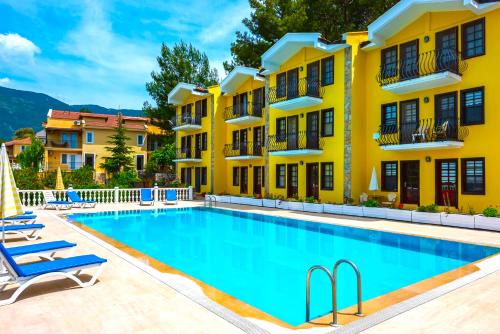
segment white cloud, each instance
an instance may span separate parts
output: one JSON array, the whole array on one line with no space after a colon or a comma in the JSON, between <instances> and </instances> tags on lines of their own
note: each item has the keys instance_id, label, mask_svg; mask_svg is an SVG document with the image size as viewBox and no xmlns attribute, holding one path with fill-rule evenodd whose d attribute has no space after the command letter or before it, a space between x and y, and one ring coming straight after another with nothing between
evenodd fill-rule
<instances>
[{"instance_id":1,"label":"white cloud","mask_svg":"<svg viewBox=\"0 0 500 334\"><path fill-rule=\"evenodd\" d=\"M0 78L0 86L6 86L10 83L10 79L6 77L2 78Z\"/></svg>"},{"instance_id":2,"label":"white cloud","mask_svg":"<svg viewBox=\"0 0 500 334\"><path fill-rule=\"evenodd\" d=\"M235 33L238 29L238 28L243 26L242 19L250 15L250 8L247 2L245 1L231 5L227 5L218 13L217 18L212 19L212 23L202 29L199 34L198 38L202 43L207 44L222 40Z\"/></svg>"},{"instance_id":3,"label":"white cloud","mask_svg":"<svg viewBox=\"0 0 500 334\"><path fill-rule=\"evenodd\" d=\"M40 53L40 48L28 39L23 37L16 33L10 33L8 34L0 34L0 58L7 60L11 59L15 57L22 57L25 59L33 59L34 55Z\"/></svg>"}]
</instances>

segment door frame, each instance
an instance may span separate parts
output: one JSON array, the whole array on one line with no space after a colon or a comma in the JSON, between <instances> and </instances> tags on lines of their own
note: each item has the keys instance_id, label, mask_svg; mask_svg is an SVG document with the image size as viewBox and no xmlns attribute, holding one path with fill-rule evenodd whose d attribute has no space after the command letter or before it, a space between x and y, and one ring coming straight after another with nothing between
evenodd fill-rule
<instances>
[{"instance_id":1,"label":"door frame","mask_svg":"<svg viewBox=\"0 0 500 334\"><path fill-rule=\"evenodd\" d=\"M202 168L200 167L195 167L195 180L194 191L198 193L202 192L201 191L201 178Z\"/></svg>"},{"instance_id":2,"label":"door frame","mask_svg":"<svg viewBox=\"0 0 500 334\"><path fill-rule=\"evenodd\" d=\"M298 195L299 187L299 171L298 164L287 164L286 167L286 184L287 198L291 198L295 195L299 196ZM295 167L297 172L297 183L296 190L293 194L291 191L291 187L292 189L291 183L292 179L291 174L292 167Z\"/></svg>"},{"instance_id":3,"label":"door frame","mask_svg":"<svg viewBox=\"0 0 500 334\"><path fill-rule=\"evenodd\" d=\"M262 193L262 166L253 166L253 194L256 194L261 195ZM256 182L258 181L258 176L260 173L260 183Z\"/></svg>"},{"instance_id":4,"label":"door frame","mask_svg":"<svg viewBox=\"0 0 500 334\"><path fill-rule=\"evenodd\" d=\"M318 161L313 163L307 163L306 166L306 197L314 197L315 199L319 199L319 177L320 179L319 172L319 165ZM316 175L315 179L316 183L316 189L312 188L311 175L310 176L312 169L313 171L313 167L316 167Z\"/></svg>"},{"instance_id":5,"label":"door frame","mask_svg":"<svg viewBox=\"0 0 500 334\"><path fill-rule=\"evenodd\" d=\"M421 190L420 183L420 160L401 160L400 163L400 196L401 203L406 204L413 204L420 205L420 188ZM417 203L408 203L407 198L406 200L404 181L405 183L406 169L406 164L410 164L408 163L417 163L418 167L418 196Z\"/></svg>"},{"instance_id":6,"label":"door frame","mask_svg":"<svg viewBox=\"0 0 500 334\"><path fill-rule=\"evenodd\" d=\"M240 194L248 194L248 167L246 166L242 166L239 168L240 186ZM245 182L244 173L246 177L246 182ZM243 172L245 169L246 173ZM245 190L247 191L242 191Z\"/></svg>"},{"instance_id":7,"label":"door frame","mask_svg":"<svg viewBox=\"0 0 500 334\"><path fill-rule=\"evenodd\" d=\"M439 187L437 186L441 185L441 168L437 168L440 167L442 162L455 162L456 168L456 177L455 192L454 190L456 201L455 205L452 205L452 207L458 208L459 198L459 193L458 189L459 185L459 177L460 173L459 168L459 162L457 158L452 158L448 159L435 159L435 203L442 206L446 206L444 204L440 204L441 202L440 198L439 197L440 191L438 192Z\"/></svg>"},{"instance_id":8,"label":"door frame","mask_svg":"<svg viewBox=\"0 0 500 334\"><path fill-rule=\"evenodd\" d=\"M409 80L414 79L420 77L419 58L419 50L420 48L419 43L419 39L416 39L399 45L399 58L400 56L399 63L400 61L399 68L399 77L400 81ZM404 56L405 53L402 52L405 47L412 46L412 45L416 45L416 73L412 73L412 75L402 75L404 72L403 67L403 63L405 59Z\"/></svg>"},{"instance_id":9,"label":"door frame","mask_svg":"<svg viewBox=\"0 0 500 334\"><path fill-rule=\"evenodd\" d=\"M286 94L287 100L293 98L299 97L300 96L299 87L299 68L297 67L298 68L291 69L286 72ZM293 86L295 89L295 95L290 95L290 84L291 86L290 76L291 73L295 73L297 79L295 82L295 87Z\"/></svg>"},{"instance_id":10,"label":"door frame","mask_svg":"<svg viewBox=\"0 0 500 334\"><path fill-rule=\"evenodd\" d=\"M287 149L290 150L290 142L295 142L293 150L297 150L299 147L299 120L298 115L293 115L295 116L287 116L286 121L286 131ZM292 133L289 132L289 127L290 121L292 118L295 122L296 126L296 132L292 134Z\"/></svg>"},{"instance_id":11,"label":"door frame","mask_svg":"<svg viewBox=\"0 0 500 334\"><path fill-rule=\"evenodd\" d=\"M415 99L405 100L399 102L399 119L398 123L399 131L399 140L400 144L408 143L412 143L412 141L406 142L409 138L404 137L408 135L408 128L405 128L403 131L403 124L407 127L409 126L409 124L403 123L403 108L402 106L407 103L415 102L416 104L416 116L415 127L414 129L410 128L411 130L410 136L417 130L420 124L420 100L421 99L417 98Z\"/></svg>"},{"instance_id":12,"label":"door frame","mask_svg":"<svg viewBox=\"0 0 500 334\"><path fill-rule=\"evenodd\" d=\"M320 126L319 111L311 111L313 112L308 112L306 115L306 147L312 149L319 149L319 138L320 132L319 134L320 129L319 128ZM312 117L315 116L316 118L316 129L314 129L316 136L315 138L311 138L312 134L312 132L309 128L310 124L310 118ZM310 141L314 140L314 142Z\"/></svg>"},{"instance_id":13,"label":"door frame","mask_svg":"<svg viewBox=\"0 0 500 334\"><path fill-rule=\"evenodd\" d=\"M460 39L459 33L459 29L457 25L456 27L454 27L439 31L435 33L435 47L434 47L437 53L438 50L442 50L441 46L437 46L440 40L440 36L453 32L455 35L455 42L456 40L455 51L458 58L459 46L459 37ZM448 70L439 68L438 56L436 53L435 57L436 57L435 61L436 61L435 67L436 65L436 70L440 72L443 71ZM458 72L458 59L457 59L455 64L454 64L456 68L452 69L456 72Z\"/></svg>"}]
</instances>

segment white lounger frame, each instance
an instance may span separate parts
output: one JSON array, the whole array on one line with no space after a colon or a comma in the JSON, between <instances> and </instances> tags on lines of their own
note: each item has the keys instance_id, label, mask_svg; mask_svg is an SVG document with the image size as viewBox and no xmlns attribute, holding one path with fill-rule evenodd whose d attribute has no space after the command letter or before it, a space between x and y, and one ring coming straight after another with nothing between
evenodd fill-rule
<instances>
[{"instance_id":1,"label":"white lounger frame","mask_svg":"<svg viewBox=\"0 0 500 334\"><path fill-rule=\"evenodd\" d=\"M96 281L103 270L105 263L83 266L34 276L23 277L19 277L2 254L0 254L2 265L7 269L6 273L0 275L0 292L4 291L7 286L11 284L18 284L19 286L9 299L0 300L0 307L14 303L23 291L33 284L46 278L61 276L72 280L78 284L79 286L83 288L92 286ZM89 281L83 282L78 276L82 270L90 268L97 268L96 271Z\"/></svg>"},{"instance_id":2,"label":"white lounger frame","mask_svg":"<svg viewBox=\"0 0 500 334\"><path fill-rule=\"evenodd\" d=\"M33 241L38 239L40 234L43 229L44 228L35 228L31 229L15 230L5 231L5 235L11 234L16 235L17 235L24 238L29 241ZM0 229L0 235L2 231L2 230L1 226ZM30 231L32 232L30 233L26 233Z\"/></svg>"},{"instance_id":3,"label":"white lounger frame","mask_svg":"<svg viewBox=\"0 0 500 334\"><path fill-rule=\"evenodd\" d=\"M48 203L53 201L57 201L53 194L51 190L46 190L42 192L45 202L43 209L57 209L55 210L63 209L70 209L73 207L73 203L69 202L66 204Z\"/></svg>"},{"instance_id":4,"label":"white lounger frame","mask_svg":"<svg viewBox=\"0 0 500 334\"><path fill-rule=\"evenodd\" d=\"M32 257L38 257L45 260L52 261L56 259L55 257L56 253L68 251L65 257L71 257L76 249L76 246L70 246L66 247L63 247L50 250L25 254L20 255L12 256L15 260L19 260Z\"/></svg>"},{"instance_id":5,"label":"white lounger frame","mask_svg":"<svg viewBox=\"0 0 500 334\"><path fill-rule=\"evenodd\" d=\"M96 206L96 202L89 203L83 202L71 202L72 206L76 208L94 208Z\"/></svg>"},{"instance_id":6,"label":"white lounger frame","mask_svg":"<svg viewBox=\"0 0 500 334\"><path fill-rule=\"evenodd\" d=\"M4 222L6 224L12 224L10 225L21 224L25 225L28 224L33 224L36 222L36 218L33 218L29 219L9 219L11 220L5 219Z\"/></svg>"}]
</instances>

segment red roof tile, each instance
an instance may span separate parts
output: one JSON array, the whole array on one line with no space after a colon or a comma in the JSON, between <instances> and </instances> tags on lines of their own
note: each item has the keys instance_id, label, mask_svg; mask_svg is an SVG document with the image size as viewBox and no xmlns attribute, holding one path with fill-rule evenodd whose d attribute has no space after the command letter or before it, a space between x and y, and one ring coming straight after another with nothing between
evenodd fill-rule
<instances>
[{"instance_id":1,"label":"red roof tile","mask_svg":"<svg viewBox=\"0 0 500 334\"><path fill-rule=\"evenodd\" d=\"M30 145L31 143L31 138L29 137L21 139L15 139L11 141L5 142L6 147L7 146L20 145Z\"/></svg>"},{"instance_id":2,"label":"red roof tile","mask_svg":"<svg viewBox=\"0 0 500 334\"><path fill-rule=\"evenodd\" d=\"M66 111L56 110L52 110L51 118L56 119L81 120L80 119L86 118L85 125L89 127L116 127L118 123L118 115L110 114L85 113L81 112ZM145 129L144 124L127 124L127 121L142 121L146 123L149 123L149 118L144 117L122 116L123 124L124 128L129 129L141 130ZM87 118L93 118L96 120L90 120Z\"/></svg>"}]
</instances>

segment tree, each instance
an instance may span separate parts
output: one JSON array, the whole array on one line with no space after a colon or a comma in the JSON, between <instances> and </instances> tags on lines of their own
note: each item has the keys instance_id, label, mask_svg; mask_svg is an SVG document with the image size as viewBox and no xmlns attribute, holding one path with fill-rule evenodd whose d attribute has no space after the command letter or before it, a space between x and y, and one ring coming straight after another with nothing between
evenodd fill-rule
<instances>
[{"instance_id":1,"label":"tree","mask_svg":"<svg viewBox=\"0 0 500 334\"><path fill-rule=\"evenodd\" d=\"M38 171L41 166L43 162L44 156L44 146L41 140L40 140L33 135L31 137L31 144L25 148L25 150L18 155L17 158L20 162L21 168L25 169L30 168Z\"/></svg>"},{"instance_id":2,"label":"tree","mask_svg":"<svg viewBox=\"0 0 500 334\"><path fill-rule=\"evenodd\" d=\"M159 67L159 72L154 71L151 73L152 81L145 84L149 94L156 103L156 108L147 102L144 103L143 108L144 113L152 119L152 123L165 130L171 130L170 121L175 114L175 108L168 104L168 93L180 82L189 83L204 87L217 84L219 77L216 69L210 67L209 61L207 55L198 50L190 44L182 41L170 49L164 42L161 47L161 53L157 60Z\"/></svg>"},{"instance_id":3,"label":"tree","mask_svg":"<svg viewBox=\"0 0 500 334\"><path fill-rule=\"evenodd\" d=\"M83 108L80 108L79 112L84 113L92 113L92 112L89 108L85 107L81 107Z\"/></svg>"},{"instance_id":4,"label":"tree","mask_svg":"<svg viewBox=\"0 0 500 334\"><path fill-rule=\"evenodd\" d=\"M123 124L122 116L120 113L118 116L118 122L115 134L109 137L111 139L106 142L110 145L105 147L106 150L111 153L111 156L105 158L105 162L101 164L101 167L105 169L107 173L114 175L118 173L123 171L127 171L131 169L133 165L132 148L125 143L131 139L125 135L125 131Z\"/></svg>"},{"instance_id":5,"label":"tree","mask_svg":"<svg viewBox=\"0 0 500 334\"><path fill-rule=\"evenodd\" d=\"M147 173L150 174L164 170L172 170L175 165L174 160L176 156L175 143L166 143L165 145L153 152L147 163L146 168Z\"/></svg>"},{"instance_id":6,"label":"tree","mask_svg":"<svg viewBox=\"0 0 500 334\"><path fill-rule=\"evenodd\" d=\"M236 32L236 39L231 45L232 61L223 63L225 70L229 72L237 65L249 66L258 68L260 64L260 57L268 48L288 32L320 32L324 38L333 41L340 39L343 33L350 31L366 30L368 24L374 20L397 2L399 0L297 0L293 1L281 0L248 0L252 11L250 18L244 18L243 23L249 32Z\"/></svg>"},{"instance_id":7,"label":"tree","mask_svg":"<svg viewBox=\"0 0 500 334\"><path fill-rule=\"evenodd\" d=\"M18 128L14 133L14 135L13 139L21 139L29 137L35 136L35 132L33 128Z\"/></svg>"}]
</instances>

